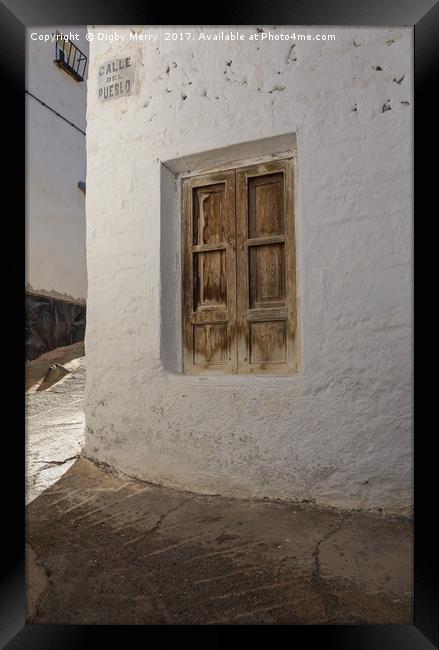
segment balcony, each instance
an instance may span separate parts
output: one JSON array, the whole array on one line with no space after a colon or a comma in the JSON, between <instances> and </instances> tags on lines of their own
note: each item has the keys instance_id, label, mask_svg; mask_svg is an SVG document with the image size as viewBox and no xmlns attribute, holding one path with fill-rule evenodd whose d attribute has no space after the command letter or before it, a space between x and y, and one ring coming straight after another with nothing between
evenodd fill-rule
<instances>
[{"instance_id":1,"label":"balcony","mask_svg":"<svg viewBox=\"0 0 439 650\"><path fill-rule=\"evenodd\" d=\"M78 82L83 81L84 79L87 62L87 58L83 52L68 39L55 40L55 56L54 63Z\"/></svg>"}]
</instances>

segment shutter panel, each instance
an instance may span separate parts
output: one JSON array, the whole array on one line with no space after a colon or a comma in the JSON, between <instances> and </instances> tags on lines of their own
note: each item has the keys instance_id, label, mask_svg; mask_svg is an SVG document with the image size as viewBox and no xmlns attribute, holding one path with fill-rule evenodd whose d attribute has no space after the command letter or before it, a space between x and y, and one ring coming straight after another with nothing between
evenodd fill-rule
<instances>
[{"instance_id":1,"label":"shutter panel","mask_svg":"<svg viewBox=\"0 0 439 650\"><path fill-rule=\"evenodd\" d=\"M291 159L238 169L236 173L237 269L238 286L237 293L238 373L281 374L296 371L296 352L295 276L293 194L293 173Z\"/></svg>"},{"instance_id":2,"label":"shutter panel","mask_svg":"<svg viewBox=\"0 0 439 650\"><path fill-rule=\"evenodd\" d=\"M183 316L184 372L199 374L205 372L237 372L236 321L236 246L235 223L235 171L227 171L183 180Z\"/></svg>"}]
</instances>

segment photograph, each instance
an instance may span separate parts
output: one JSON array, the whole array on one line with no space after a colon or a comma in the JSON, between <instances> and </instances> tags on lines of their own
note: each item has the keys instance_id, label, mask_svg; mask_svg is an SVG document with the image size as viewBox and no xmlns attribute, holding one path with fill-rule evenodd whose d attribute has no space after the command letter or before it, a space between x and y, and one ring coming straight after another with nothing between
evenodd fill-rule
<instances>
[{"instance_id":1,"label":"photograph","mask_svg":"<svg viewBox=\"0 0 439 650\"><path fill-rule=\"evenodd\" d=\"M228 628L316 631L314 645L342 650L434 650L438 638L428 564L413 522L421 522L421 481L415 497L415 467L428 478L414 435L414 301L415 105L422 109L420 87L432 88L426 47L435 36L421 10L416 20L359 16L272 24L260 19L214 24L151 24L96 10L91 7L47 12L40 6L0 9L6 37L4 64L10 82L21 77L22 126L25 392L22 408L23 438L18 467L17 513L23 520L0 597L0 646L10 650L72 650L95 647L105 629L137 632L169 629L200 627L219 635Z\"/></svg>"}]
</instances>

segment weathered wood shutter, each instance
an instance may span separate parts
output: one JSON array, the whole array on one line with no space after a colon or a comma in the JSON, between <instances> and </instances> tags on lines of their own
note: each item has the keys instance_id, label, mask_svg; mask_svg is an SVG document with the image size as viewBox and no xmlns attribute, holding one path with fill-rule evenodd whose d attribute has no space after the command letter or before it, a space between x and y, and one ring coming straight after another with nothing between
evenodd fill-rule
<instances>
[{"instance_id":1,"label":"weathered wood shutter","mask_svg":"<svg viewBox=\"0 0 439 650\"><path fill-rule=\"evenodd\" d=\"M226 171L183 180L183 297L184 371L188 373L215 372L237 372L236 333L236 249L235 206L235 171Z\"/></svg>"},{"instance_id":2,"label":"weathered wood shutter","mask_svg":"<svg viewBox=\"0 0 439 650\"><path fill-rule=\"evenodd\" d=\"M286 160L239 169L236 172L237 247L237 275L238 279L237 296L238 373L281 374L294 371L296 366L295 343L296 324L295 303L295 277L292 160Z\"/></svg>"},{"instance_id":3,"label":"weathered wood shutter","mask_svg":"<svg viewBox=\"0 0 439 650\"><path fill-rule=\"evenodd\" d=\"M185 373L221 372L251 374L282 374L296 371L296 337L295 254L293 200L293 171L291 159L204 175L183 180L183 305L184 369Z\"/></svg>"}]
</instances>

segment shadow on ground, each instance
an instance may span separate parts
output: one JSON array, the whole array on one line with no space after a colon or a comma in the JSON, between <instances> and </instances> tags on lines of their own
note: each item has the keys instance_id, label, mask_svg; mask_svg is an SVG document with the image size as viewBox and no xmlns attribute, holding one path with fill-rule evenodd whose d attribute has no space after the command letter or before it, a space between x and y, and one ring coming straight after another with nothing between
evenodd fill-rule
<instances>
[{"instance_id":1,"label":"shadow on ground","mask_svg":"<svg viewBox=\"0 0 439 650\"><path fill-rule=\"evenodd\" d=\"M411 524L408 520L367 513L344 512L307 505L233 499L214 496L202 496L150 485L108 472L82 457L53 485L27 506L27 622L49 624L409 624L413 623L412 600Z\"/></svg>"}]
</instances>

